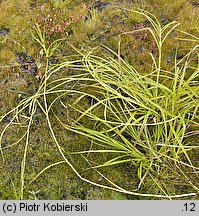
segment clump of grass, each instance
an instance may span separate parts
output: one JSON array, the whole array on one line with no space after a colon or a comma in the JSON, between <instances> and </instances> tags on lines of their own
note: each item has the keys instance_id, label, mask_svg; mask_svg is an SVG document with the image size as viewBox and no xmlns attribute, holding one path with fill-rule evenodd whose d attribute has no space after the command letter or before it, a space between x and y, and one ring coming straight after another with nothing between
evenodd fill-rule
<instances>
[{"instance_id":1,"label":"clump of grass","mask_svg":"<svg viewBox=\"0 0 199 216\"><path fill-rule=\"evenodd\" d=\"M136 10L136 13L145 16L152 26L138 31L148 30L152 35L158 50L157 57L151 54L151 65L147 74L141 74L114 52L109 50L118 58L94 56L91 51L87 54L81 54L81 59L67 61L51 66L49 63L49 59L59 47L62 39L56 40L50 44L46 45L46 37L37 24L35 39L40 45L46 58L45 68L43 70L43 76L36 92L32 95L20 101L16 107L0 117L0 123L8 116L12 116L0 135L0 147L2 159L4 162L4 148L2 144L4 135L8 129L14 125L26 128L25 132L18 141L5 147L9 148L20 143L25 144L21 166L20 191L15 193L17 198L23 199L23 192L26 187L40 176L43 172L52 167L64 163L70 166L80 179L97 186L128 194L160 198L178 198L186 196L194 196L195 193L171 195L162 190L162 194L144 194L123 188L100 172L98 168L109 167L126 163L131 164L136 168L140 182L137 188L138 190L147 177L151 175L168 161L173 161L177 167L183 165L193 168L194 171L198 169L192 162L188 154L192 147L187 145L184 139L187 127L197 123L199 92L198 78L199 72L198 68L189 65L195 49L179 62L174 59L174 67L167 71L161 69L163 45L168 35L179 25L174 22L162 26L154 16L146 12ZM62 160L45 168L28 183L25 178L26 168L26 161L32 124L37 110L41 110L44 114L50 132ZM64 151L52 126L51 118L53 114L64 128L88 138L89 149L72 153ZM81 154L88 164L88 169L92 168L106 180L107 184L101 184L83 177L69 159L75 154ZM67 124L53 112L53 106L60 103L65 110L69 105L80 114L78 118L73 120L73 124ZM68 68L78 72L76 75L52 80L53 75L59 72L64 68ZM61 100L68 95L76 98L73 104L65 104ZM101 154L106 162L99 164L94 155L90 161L90 155ZM79 105L87 97L91 103L90 107L85 109ZM94 127L90 128L80 123L89 120L94 121ZM54 96L54 100L49 100L50 96ZM183 155L187 161L183 161Z\"/></svg>"},{"instance_id":2,"label":"clump of grass","mask_svg":"<svg viewBox=\"0 0 199 216\"><path fill-rule=\"evenodd\" d=\"M193 54L198 46L195 46L181 61L173 60L173 68L166 70L162 70L162 54L164 51L164 42L170 34L179 24L175 22L172 22L162 26L155 16L145 11L133 11L146 17L152 26L145 28L136 31L149 31L153 37L158 51L158 56L149 53L152 60L149 68L146 74L142 74L122 59L115 52L115 55L119 60L109 57L100 57L93 55L91 51L88 55L82 54L82 65L77 68L82 70L83 74L78 77L74 77L74 79L87 87L73 92L79 96L77 100L71 106L80 113L80 117L70 126L63 123L61 119L57 119L64 127L88 138L91 144L89 149L84 151L76 152L76 154L83 154L90 167L94 169L126 163L132 163L137 169L139 180L138 188L139 190L144 180L162 166L171 161L178 167L182 165L192 168L194 172L199 169L193 165L188 153L193 148L186 143L185 136L187 129L194 124L198 124L199 90L198 80L199 74L199 68L191 66L190 62L193 56L198 58L197 53ZM89 161L90 155L101 154L102 156L106 154L113 155L110 159L101 164L100 165L93 155ZM92 102L88 109L83 108L78 103L88 96ZM87 118L96 123L94 128L88 128L80 122L85 122ZM129 193L112 182L110 182L114 188ZM165 195L170 197L163 189L162 191ZM64 104L62 108L67 108ZM89 81L89 85L85 84Z\"/></svg>"}]
</instances>

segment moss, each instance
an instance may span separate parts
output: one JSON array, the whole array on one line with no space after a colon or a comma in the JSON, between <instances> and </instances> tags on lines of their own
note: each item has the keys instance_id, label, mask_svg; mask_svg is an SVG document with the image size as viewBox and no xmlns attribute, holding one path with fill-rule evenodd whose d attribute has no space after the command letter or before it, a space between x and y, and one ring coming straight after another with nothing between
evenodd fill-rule
<instances>
[{"instance_id":1,"label":"moss","mask_svg":"<svg viewBox=\"0 0 199 216\"><path fill-rule=\"evenodd\" d=\"M0 103L0 116L16 106L18 102L34 93L38 87L39 81L32 75L23 73L17 63L15 52L24 52L33 57L44 71L45 64L41 49L32 37L35 21L39 23L47 35L47 44L59 38L66 37L66 41L61 44L54 58L63 59L75 53L68 44L69 43L83 51L105 44L116 52L118 51L119 35L148 25L145 18L120 9L121 8L133 8L140 7L156 14L163 24L176 20L182 23L180 28L193 34L198 33L198 9L192 1L181 0L175 1L169 0L159 1L145 0L136 4L132 1L105 0L100 2L107 4L99 10L93 1L86 0L76 1L61 1L55 0L49 1L7 0L0 2L1 13L0 18L0 27L10 28L9 34L0 36L0 90L1 94ZM24 199L32 199L33 192L39 191L36 195L38 199L143 199L143 197L135 197L99 188L86 183L79 179L67 165L61 164L46 171L31 184L25 188ZM45 118L40 109L34 117L31 132L30 142L28 148L27 161L25 173L25 183L28 184L41 170L50 165L62 159L50 135ZM25 138L19 144L4 150L5 163L0 168L0 199L19 199L21 163L24 151ZM154 48L151 37L146 32L134 33L121 36L121 57L130 62L142 72L149 72L148 67L152 61L147 52L152 52ZM159 185L168 193L189 192L194 187L180 175L176 175L174 167L168 170L165 164L165 169L161 170L155 177ZM114 181L117 175L116 183L130 190L134 190L139 182L135 168L128 165L112 167L101 170ZM86 139L63 129L51 115L53 128L65 152L69 152L82 149L90 145ZM164 60L165 58L164 68L170 66L170 59L174 58L177 48L181 59L196 43L174 41L173 37L182 37L181 33L175 32L165 45ZM87 164L83 158L77 157L72 158L67 157L84 176L98 182L106 183L94 171L86 170ZM5 136L3 143L4 147L14 142L22 136L27 126L25 121L20 130L13 126ZM65 122L72 121L78 117L77 112L71 108L69 118L67 110L61 110L61 105L57 104L52 108L56 114L63 117ZM153 179L149 177L143 185L140 191L157 193L162 190L155 184ZM64 104L72 103L76 96L69 96L62 99ZM68 76L72 71L64 70L54 77ZM0 126L1 132L12 116L8 116ZM94 123L82 118L84 125L92 127ZM80 105L84 108L89 106L90 100L86 99ZM198 137L191 137L189 142L198 145ZM196 165L198 160L198 152L194 151L193 156ZM107 55L106 50L95 51L101 55ZM193 183L198 187L198 180L197 175ZM104 159L96 156L100 163ZM191 175L187 170L187 176L192 179ZM71 22L67 26L64 22ZM60 27L56 31L55 26ZM49 101L55 99L51 97Z\"/></svg>"}]
</instances>

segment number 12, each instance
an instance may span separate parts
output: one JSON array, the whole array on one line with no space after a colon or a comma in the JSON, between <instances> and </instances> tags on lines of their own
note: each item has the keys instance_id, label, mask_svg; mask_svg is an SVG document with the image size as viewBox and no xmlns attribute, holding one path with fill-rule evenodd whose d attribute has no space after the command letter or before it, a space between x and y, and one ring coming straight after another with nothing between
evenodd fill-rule
<instances>
[{"instance_id":1,"label":"number 12","mask_svg":"<svg viewBox=\"0 0 199 216\"><path fill-rule=\"evenodd\" d=\"M195 208L195 203L186 203L185 205L184 203L185 209L185 211L196 211Z\"/></svg>"}]
</instances>

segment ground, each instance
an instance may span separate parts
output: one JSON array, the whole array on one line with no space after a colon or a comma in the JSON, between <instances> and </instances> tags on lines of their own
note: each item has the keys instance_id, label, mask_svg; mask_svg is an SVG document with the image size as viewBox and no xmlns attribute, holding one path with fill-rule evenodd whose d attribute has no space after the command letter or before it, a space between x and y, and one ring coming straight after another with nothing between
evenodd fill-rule
<instances>
[{"instance_id":1,"label":"ground","mask_svg":"<svg viewBox=\"0 0 199 216\"><path fill-rule=\"evenodd\" d=\"M98 46L104 45L117 53L120 46L120 57L131 64L142 73L147 73L150 60L149 52L156 55L157 49L149 32L145 31L131 32L136 29L141 29L149 26L147 19L125 9L136 9L141 8L154 14L164 26L173 20L180 23L179 30L198 36L199 8L197 1L191 0L165 0L161 1L153 0L132 1L128 0L109 0L105 1L83 0L70 1L52 0L38 0L33 1L27 0L1 0L0 5L1 12L0 17L0 116L2 116L14 107L25 98L31 97L38 89L46 66L45 54L40 46L34 38L36 34L35 25L38 24L42 33L46 35L46 41L47 45L58 39L64 38L59 47L49 59L49 64L53 66L67 60L71 55L75 60L77 52L72 46L84 53L89 51ZM24 171L25 187L23 193L23 199L135 199L155 199L151 197L134 196L98 187L80 179L63 160L50 133L46 118L42 111L38 109L34 116L33 122L30 128L30 135L27 150L25 172ZM0 199L21 199L22 169L22 162L26 146L25 139L17 142L24 134L27 127L26 123L18 125L16 121L6 132L2 138L1 147L3 151L1 155L0 176ZM198 171L182 168L184 175L175 169L175 164L165 164L153 178L147 178L138 192L142 193L157 194L162 193L162 189L171 195L194 192L199 194L199 184ZM199 41L180 41L176 39L182 36L180 32L173 32L164 45L163 62L162 69L170 68L177 51L177 60L182 59ZM136 190L139 183L137 171L133 165L124 164L102 169L103 173L116 183L130 191ZM58 123L56 117L52 115L51 119L53 128L56 132L57 139L61 142L65 152L79 151L84 149L83 144L89 145L86 138L65 129ZM87 168L87 164L84 158L79 156L72 157L68 156L83 177L101 184L106 184L105 179L97 173ZM57 116L62 116L63 120L70 114L70 119L76 119L77 112L71 108L69 111L63 110L57 105L53 108ZM53 75L51 79L70 76L74 71L66 68ZM189 152L193 164L198 167L199 156L198 148ZM189 136L185 141L191 145L198 146L199 142L199 136L197 132L194 136ZM14 116L10 113L0 123L0 130L3 131ZM112 55L105 49L101 48L94 51L97 55ZM88 107L91 102L85 99L80 106ZM32 182L36 175L48 166L51 166ZM63 99L64 104L74 100L71 96ZM94 124L86 120L86 126ZM54 100L53 96L48 98L49 102ZM28 115L28 110L24 109L24 115ZM198 195L190 199L199 199ZM98 161L102 160L99 155ZM193 129L197 131L198 126Z\"/></svg>"}]
</instances>

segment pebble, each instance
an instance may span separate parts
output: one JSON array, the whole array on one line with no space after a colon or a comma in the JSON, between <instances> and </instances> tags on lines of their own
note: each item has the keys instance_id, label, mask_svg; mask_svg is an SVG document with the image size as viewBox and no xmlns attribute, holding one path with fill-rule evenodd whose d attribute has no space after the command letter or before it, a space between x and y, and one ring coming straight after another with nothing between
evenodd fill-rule
<instances>
[{"instance_id":1,"label":"pebble","mask_svg":"<svg viewBox=\"0 0 199 216\"><path fill-rule=\"evenodd\" d=\"M98 10L101 11L106 8L109 4L110 3L106 2L96 1L95 3L94 1L93 7Z\"/></svg>"},{"instance_id":2,"label":"pebble","mask_svg":"<svg viewBox=\"0 0 199 216\"><path fill-rule=\"evenodd\" d=\"M10 29L6 27L2 27L4 28L0 28L0 36L5 36L9 34L10 33Z\"/></svg>"}]
</instances>

